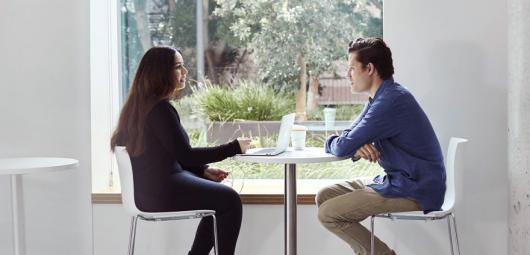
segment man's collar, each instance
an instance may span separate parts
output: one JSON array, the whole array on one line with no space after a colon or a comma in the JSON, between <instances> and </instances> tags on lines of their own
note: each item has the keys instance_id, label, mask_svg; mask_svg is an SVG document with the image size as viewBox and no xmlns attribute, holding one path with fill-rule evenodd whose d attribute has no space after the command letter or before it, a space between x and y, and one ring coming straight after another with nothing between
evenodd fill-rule
<instances>
[{"instance_id":1,"label":"man's collar","mask_svg":"<svg viewBox=\"0 0 530 255\"><path fill-rule=\"evenodd\" d=\"M369 103L371 103L378 98L378 97L389 85L394 83L394 79L392 77L388 79L383 81L381 85L376 92L375 96L372 98L373 97L369 97Z\"/></svg>"}]
</instances>

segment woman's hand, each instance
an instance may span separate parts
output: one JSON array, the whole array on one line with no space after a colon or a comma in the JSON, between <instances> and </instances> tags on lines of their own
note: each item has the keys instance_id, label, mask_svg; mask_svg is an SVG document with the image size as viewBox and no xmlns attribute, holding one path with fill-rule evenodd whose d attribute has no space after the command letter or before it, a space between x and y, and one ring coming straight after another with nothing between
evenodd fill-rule
<instances>
[{"instance_id":1,"label":"woman's hand","mask_svg":"<svg viewBox=\"0 0 530 255\"><path fill-rule=\"evenodd\" d=\"M242 137L238 138L237 139L237 140L239 143L240 148L242 153L245 154L248 149L249 149L251 141L253 141L249 138Z\"/></svg>"},{"instance_id":2,"label":"woman's hand","mask_svg":"<svg viewBox=\"0 0 530 255\"><path fill-rule=\"evenodd\" d=\"M215 168L208 168L204 170L204 177L208 179L216 182L220 182L224 180L229 174L229 173L223 170Z\"/></svg>"},{"instance_id":3,"label":"woman's hand","mask_svg":"<svg viewBox=\"0 0 530 255\"><path fill-rule=\"evenodd\" d=\"M373 163L378 161L380 157L380 153L373 144L367 144L363 146L356 152L355 157L360 157Z\"/></svg>"}]
</instances>

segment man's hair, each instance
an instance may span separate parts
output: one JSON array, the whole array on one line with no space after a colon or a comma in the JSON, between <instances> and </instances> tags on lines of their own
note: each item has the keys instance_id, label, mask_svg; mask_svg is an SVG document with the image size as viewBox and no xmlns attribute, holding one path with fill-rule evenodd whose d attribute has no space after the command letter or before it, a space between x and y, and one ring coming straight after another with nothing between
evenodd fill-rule
<instances>
[{"instance_id":1,"label":"man's hair","mask_svg":"<svg viewBox=\"0 0 530 255\"><path fill-rule=\"evenodd\" d=\"M394 73L394 70L391 50L381 38L359 38L349 43L348 50L349 53L357 53L356 60L366 66L370 63L374 65L381 79L385 80L391 78Z\"/></svg>"}]
</instances>

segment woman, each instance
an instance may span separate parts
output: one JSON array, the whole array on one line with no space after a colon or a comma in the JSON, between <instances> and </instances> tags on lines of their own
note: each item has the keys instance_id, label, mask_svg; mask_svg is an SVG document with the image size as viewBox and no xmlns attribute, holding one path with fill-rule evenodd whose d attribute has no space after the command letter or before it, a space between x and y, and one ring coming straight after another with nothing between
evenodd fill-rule
<instances>
[{"instance_id":1,"label":"woman","mask_svg":"<svg viewBox=\"0 0 530 255\"><path fill-rule=\"evenodd\" d=\"M117 128L111 140L112 150L117 146L126 146L132 162L136 203L141 211L156 212L207 209L216 211L219 236L219 255L233 255L241 225L242 207L239 195L234 190L219 183L227 177L228 173L220 169L210 167L206 164L223 160L240 153L245 153L250 143L249 139L240 138L222 146L203 148L191 148L188 135L181 125L179 115L169 102L181 90L186 87L186 76L188 72L184 65L182 55L171 47L153 47L145 53L140 63L127 100L122 110ZM213 246L212 219L208 217L201 220L189 255L207 255Z\"/></svg>"}]
</instances>

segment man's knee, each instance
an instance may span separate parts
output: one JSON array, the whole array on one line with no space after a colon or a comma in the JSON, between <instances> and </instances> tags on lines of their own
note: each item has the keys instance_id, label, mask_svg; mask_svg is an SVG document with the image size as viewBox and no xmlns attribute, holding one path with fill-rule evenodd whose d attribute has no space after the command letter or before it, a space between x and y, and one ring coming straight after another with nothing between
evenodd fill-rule
<instances>
[{"instance_id":1,"label":"man's knee","mask_svg":"<svg viewBox=\"0 0 530 255\"><path fill-rule=\"evenodd\" d=\"M320 223L326 227L333 225L336 221L337 219L333 213L333 208L329 206L319 206L318 209L318 219Z\"/></svg>"},{"instance_id":2,"label":"man's knee","mask_svg":"<svg viewBox=\"0 0 530 255\"><path fill-rule=\"evenodd\" d=\"M363 220L367 217L366 214L367 207L365 203L351 203L351 200L348 204L343 201L346 199L355 200L352 193L349 197L333 197L329 198L322 203L318 208L318 218L321 223L326 226L329 225L334 225L351 222L359 222Z\"/></svg>"},{"instance_id":3,"label":"man's knee","mask_svg":"<svg viewBox=\"0 0 530 255\"><path fill-rule=\"evenodd\" d=\"M320 223L324 226L329 229L334 228L343 224L348 224L354 222L358 222L363 219L358 219L352 214L350 210L345 210L335 203L331 202L332 203L328 203L321 205L318 209L318 219ZM352 212L354 209L352 207ZM348 213L345 212L348 211Z\"/></svg>"},{"instance_id":4,"label":"man's knee","mask_svg":"<svg viewBox=\"0 0 530 255\"><path fill-rule=\"evenodd\" d=\"M319 207L326 201L334 197L335 196L332 188L330 187L326 187L321 189L316 193L315 200L317 206Z\"/></svg>"}]
</instances>

